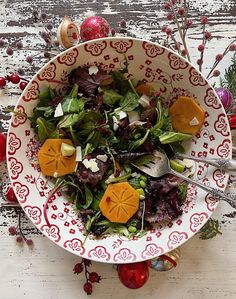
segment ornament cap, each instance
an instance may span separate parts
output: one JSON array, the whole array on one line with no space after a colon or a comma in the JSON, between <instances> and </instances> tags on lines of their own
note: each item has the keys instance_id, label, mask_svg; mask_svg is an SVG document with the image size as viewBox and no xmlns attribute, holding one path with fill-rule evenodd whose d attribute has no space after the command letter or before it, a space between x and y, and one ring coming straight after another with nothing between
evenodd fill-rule
<instances>
[{"instance_id":1,"label":"ornament cap","mask_svg":"<svg viewBox=\"0 0 236 299\"><path fill-rule=\"evenodd\" d=\"M57 35L58 40L61 46L62 46L65 48L69 48L75 45L79 42L79 29L77 25L67 16L64 16L63 20L59 26L58 28Z\"/></svg>"}]
</instances>

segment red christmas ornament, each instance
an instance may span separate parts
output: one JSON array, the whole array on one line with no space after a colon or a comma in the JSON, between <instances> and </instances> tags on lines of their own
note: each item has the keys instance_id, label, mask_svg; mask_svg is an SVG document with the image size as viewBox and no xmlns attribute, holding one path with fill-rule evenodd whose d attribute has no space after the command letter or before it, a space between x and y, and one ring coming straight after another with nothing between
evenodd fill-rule
<instances>
[{"instance_id":1,"label":"red christmas ornament","mask_svg":"<svg viewBox=\"0 0 236 299\"><path fill-rule=\"evenodd\" d=\"M5 134L1 133L0 134L0 162L4 161L6 158L6 138Z\"/></svg>"},{"instance_id":2,"label":"red christmas ornament","mask_svg":"<svg viewBox=\"0 0 236 299\"><path fill-rule=\"evenodd\" d=\"M119 265L118 268L118 275L121 282L127 287L131 289L137 289L143 286L147 281L149 277L149 266L148 262L138 262L140 263L125 264Z\"/></svg>"},{"instance_id":3,"label":"red christmas ornament","mask_svg":"<svg viewBox=\"0 0 236 299\"><path fill-rule=\"evenodd\" d=\"M99 16L91 16L93 17L88 17L88 18L84 20L80 27L80 36L82 40L82 41L86 41L95 39L100 38L107 37L110 31L110 27L107 21L103 18Z\"/></svg>"}]
</instances>

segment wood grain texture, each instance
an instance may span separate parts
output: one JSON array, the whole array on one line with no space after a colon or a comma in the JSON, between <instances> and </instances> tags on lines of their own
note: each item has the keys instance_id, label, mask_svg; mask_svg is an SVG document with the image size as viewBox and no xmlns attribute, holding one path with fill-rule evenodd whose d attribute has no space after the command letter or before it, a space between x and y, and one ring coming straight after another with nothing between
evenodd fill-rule
<instances>
[{"instance_id":1,"label":"wood grain texture","mask_svg":"<svg viewBox=\"0 0 236 299\"><path fill-rule=\"evenodd\" d=\"M128 297L132 298L193 299L236 299L236 231L235 218L225 216L233 211L226 203L221 203L213 216L221 221L223 235L207 241L199 240L197 235L181 247L182 258L177 268L165 273L151 271L149 281L142 289L134 291L128 290L119 283L116 271L111 265L94 263L92 269L102 275L103 279L101 283L94 286L93 298L110 298L114 299ZM119 32L119 21L124 17L127 21L128 34L154 41L163 39L163 35L159 29L166 23L162 7L164 1L144 0L126 0L96 1L92 0L68 1L60 0L56 1L40 0L33 1L21 0L0 0L0 38L15 49L15 43L21 39L24 45L23 49L14 51L14 55L10 57L5 54L5 48L0 49L0 76L15 71L20 67L24 68L28 79L47 61L42 56L44 44L37 33L43 29L38 23L34 23L31 13L32 9L46 12L49 20L56 28L65 14L80 24L85 17L95 14L104 16ZM27 219L23 218L23 228L28 236L33 238L35 245L32 251L26 246L21 247L16 245L15 238L8 235L8 227L17 223L15 210L10 208L0 208L0 248L1 252L0 265L0 299L30 298L43 299L67 299L88 298L82 289L84 277L72 274L73 265L81 259L63 250L41 235ZM229 41L236 37L236 0L191 0L190 5L190 11L194 24L188 39L192 60L195 65L199 54L196 49L201 40L200 27L200 16L205 15L209 16L210 23L209 28L215 38L207 45L206 60L204 71L205 75L213 63L215 55L222 52ZM0 131L6 131L10 115L6 115L1 112L4 107L13 107L19 95L19 88L9 85L9 89L0 90ZM0 182L6 180L6 164L0 164ZM230 54L219 66L222 73L230 63ZM34 61L32 65L28 65L25 60L27 55L33 55Z\"/></svg>"}]
</instances>

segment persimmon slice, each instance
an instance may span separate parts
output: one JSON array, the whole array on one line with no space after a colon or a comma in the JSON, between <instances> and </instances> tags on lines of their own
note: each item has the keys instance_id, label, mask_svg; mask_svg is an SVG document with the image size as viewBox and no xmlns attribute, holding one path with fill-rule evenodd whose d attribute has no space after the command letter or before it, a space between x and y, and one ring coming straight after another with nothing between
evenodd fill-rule
<instances>
[{"instance_id":1,"label":"persimmon slice","mask_svg":"<svg viewBox=\"0 0 236 299\"><path fill-rule=\"evenodd\" d=\"M108 219L112 222L122 223L126 223L137 211L139 206L139 195L137 191L127 182L120 183L110 184L107 188L100 202L99 206L102 214Z\"/></svg>"},{"instance_id":2,"label":"persimmon slice","mask_svg":"<svg viewBox=\"0 0 236 299\"><path fill-rule=\"evenodd\" d=\"M179 132L183 133L187 133L191 134L196 135L201 128L204 122L205 118L205 112L192 97L180 96L172 105L169 110L169 113L171 120L173 128Z\"/></svg>"},{"instance_id":3,"label":"persimmon slice","mask_svg":"<svg viewBox=\"0 0 236 299\"><path fill-rule=\"evenodd\" d=\"M71 173L75 171L76 163L76 156L75 152L72 156L63 156L61 152L61 147L62 143L66 143L67 144L72 145L72 143L70 139L47 139L44 143L40 149L38 153L38 159L39 165L43 174L46 176L51 176L58 177Z\"/></svg>"}]
</instances>

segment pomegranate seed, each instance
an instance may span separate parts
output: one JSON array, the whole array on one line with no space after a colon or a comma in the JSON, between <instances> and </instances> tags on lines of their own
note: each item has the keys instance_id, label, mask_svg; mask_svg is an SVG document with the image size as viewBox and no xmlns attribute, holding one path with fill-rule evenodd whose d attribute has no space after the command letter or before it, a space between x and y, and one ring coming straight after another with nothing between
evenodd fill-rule
<instances>
[{"instance_id":1,"label":"pomegranate seed","mask_svg":"<svg viewBox=\"0 0 236 299\"><path fill-rule=\"evenodd\" d=\"M83 288L84 290L87 294L87 295L91 295L92 293L92 284L89 282L88 282L84 284Z\"/></svg>"},{"instance_id":2,"label":"pomegranate seed","mask_svg":"<svg viewBox=\"0 0 236 299\"><path fill-rule=\"evenodd\" d=\"M108 195L108 197L106 197L106 201L108 204L111 200L111 199Z\"/></svg>"},{"instance_id":3,"label":"pomegranate seed","mask_svg":"<svg viewBox=\"0 0 236 299\"><path fill-rule=\"evenodd\" d=\"M6 86L6 82L7 83L5 78L4 77L0 77L0 88L2 88Z\"/></svg>"},{"instance_id":4,"label":"pomegranate seed","mask_svg":"<svg viewBox=\"0 0 236 299\"><path fill-rule=\"evenodd\" d=\"M95 283L97 282L98 284L99 282L101 279L101 278L98 274L97 272L92 272L89 274L89 278L90 282Z\"/></svg>"},{"instance_id":5,"label":"pomegranate seed","mask_svg":"<svg viewBox=\"0 0 236 299\"><path fill-rule=\"evenodd\" d=\"M78 274L82 272L83 271L83 267L82 263L78 263L74 266L73 270L74 272L74 274Z\"/></svg>"},{"instance_id":6,"label":"pomegranate seed","mask_svg":"<svg viewBox=\"0 0 236 299\"><path fill-rule=\"evenodd\" d=\"M20 82L20 78L18 74L14 74L10 75L10 81L14 84L18 84Z\"/></svg>"},{"instance_id":7,"label":"pomegranate seed","mask_svg":"<svg viewBox=\"0 0 236 299\"><path fill-rule=\"evenodd\" d=\"M16 235L17 230L16 227L12 226L8 228L8 231L10 235Z\"/></svg>"},{"instance_id":8,"label":"pomegranate seed","mask_svg":"<svg viewBox=\"0 0 236 299\"><path fill-rule=\"evenodd\" d=\"M85 179L87 178L89 174L87 170L83 170L81 174L82 178Z\"/></svg>"},{"instance_id":9,"label":"pomegranate seed","mask_svg":"<svg viewBox=\"0 0 236 299\"><path fill-rule=\"evenodd\" d=\"M153 100L152 99L149 103L151 107L155 107L155 101Z\"/></svg>"},{"instance_id":10,"label":"pomegranate seed","mask_svg":"<svg viewBox=\"0 0 236 299\"><path fill-rule=\"evenodd\" d=\"M146 128L149 129L151 128L151 124L149 118L147 118L146 121Z\"/></svg>"},{"instance_id":11,"label":"pomegranate seed","mask_svg":"<svg viewBox=\"0 0 236 299\"><path fill-rule=\"evenodd\" d=\"M23 81L19 84L21 85L19 86L21 90L24 90L27 85L27 82Z\"/></svg>"}]
</instances>

